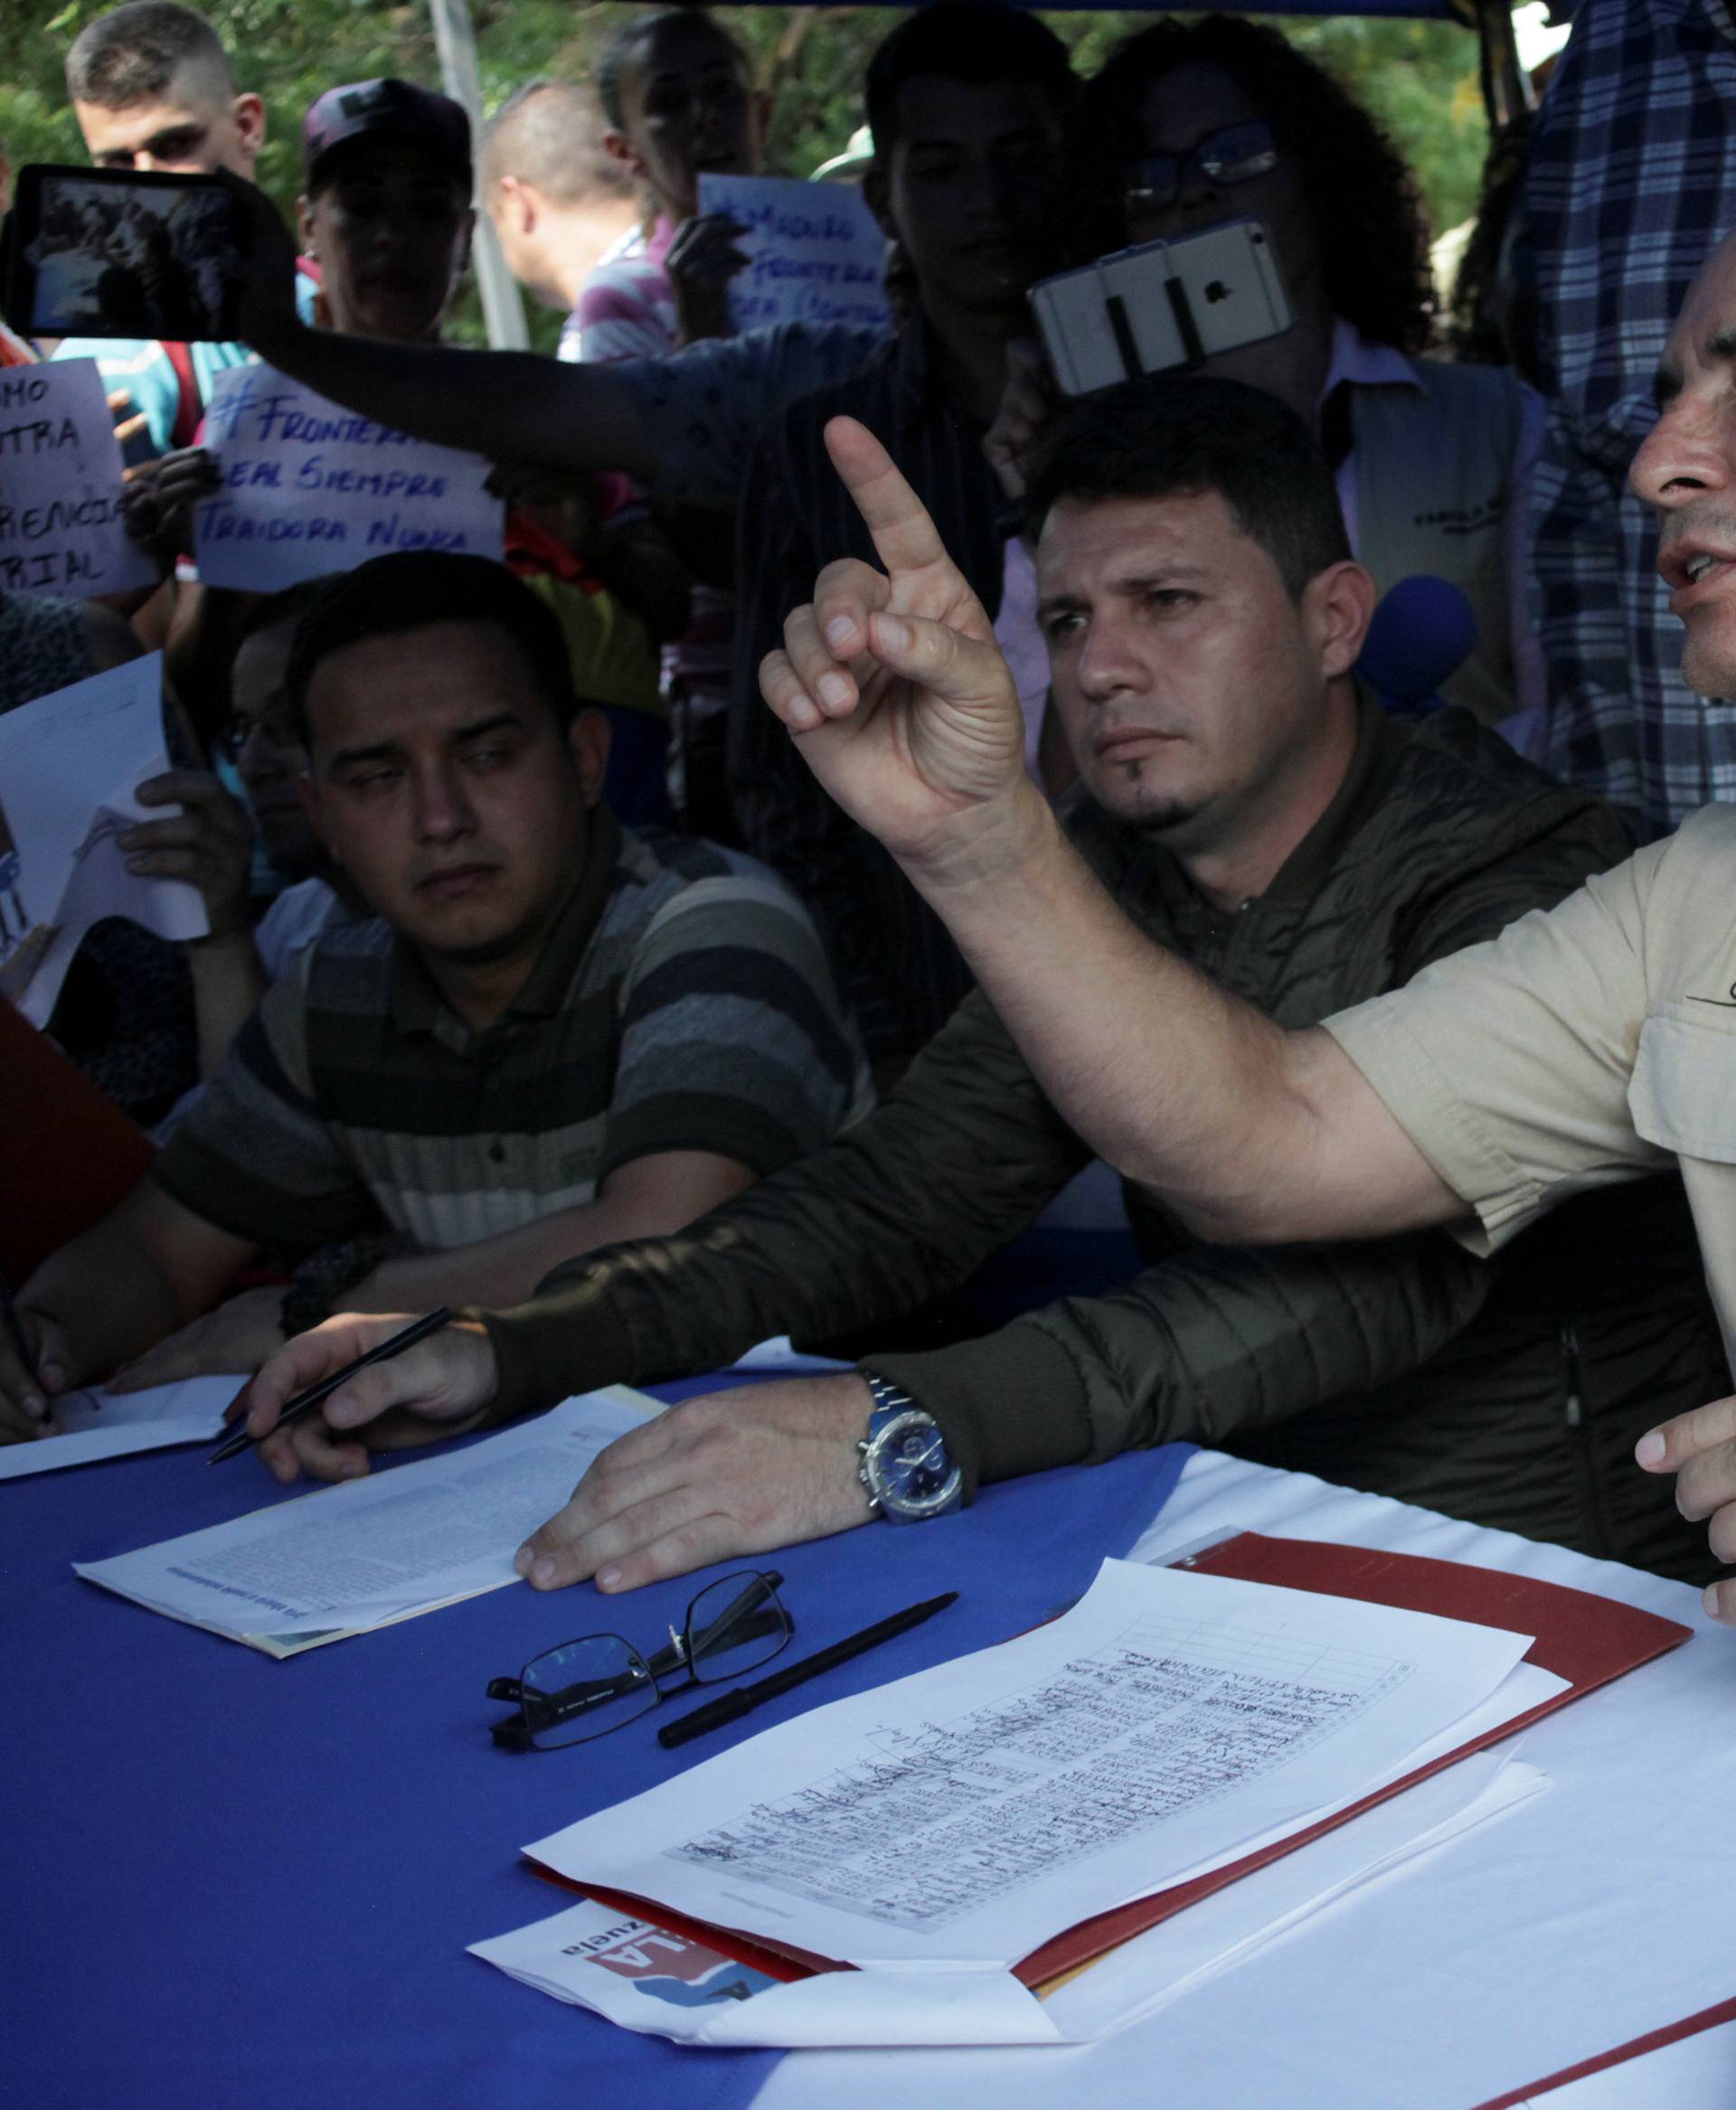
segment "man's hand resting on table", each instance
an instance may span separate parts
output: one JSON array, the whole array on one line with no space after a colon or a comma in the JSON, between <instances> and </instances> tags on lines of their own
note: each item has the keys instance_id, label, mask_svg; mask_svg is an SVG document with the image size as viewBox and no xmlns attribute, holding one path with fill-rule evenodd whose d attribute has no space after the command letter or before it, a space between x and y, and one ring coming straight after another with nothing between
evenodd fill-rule
<instances>
[{"instance_id":1,"label":"man's hand resting on table","mask_svg":"<svg viewBox=\"0 0 1736 2110\"><path fill-rule=\"evenodd\" d=\"M867 1433L873 1401L865 1380L853 1373L748 1386L686 1400L617 1440L596 1458L566 1505L522 1547L514 1564L537 1588L550 1589L591 1578L605 1591L625 1591L715 1562L836 1533L871 1521L854 1446Z\"/></svg>"},{"instance_id":2,"label":"man's hand resting on table","mask_svg":"<svg viewBox=\"0 0 1736 2110\"><path fill-rule=\"evenodd\" d=\"M336 1481L365 1475L371 1450L409 1447L464 1433L476 1425L496 1391L497 1375L493 1349L482 1326L460 1320L395 1357L360 1372L326 1400L319 1411L277 1431L278 1412L288 1400L413 1323L413 1315L344 1314L326 1321L280 1347L243 1390L229 1412L231 1421L243 1414L266 1465L278 1480L288 1484L304 1470L316 1478Z\"/></svg>"},{"instance_id":3,"label":"man's hand resting on table","mask_svg":"<svg viewBox=\"0 0 1736 2110\"><path fill-rule=\"evenodd\" d=\"M1676 1474L1676 1507L1692 1522L1709 1521L1709 1544L1715 1559L1736 1564L1736 1398L1726 1398L1667 1421L1641 1438L1636 1449L1637 1461L1646 1470ZM1736 1576L1709 1586L1703 1597L1706 1612L1727 1625L1736 1625Z\"/></svg>"},{"instance_id":4,"label":"man's hand resting on table","mask_svg":"<svg viewBox=\"0 0 1736 2110\"><path fill-rule=\"evenodd\" d=\"M813 601L795 608L785 622L785 646L766 655L759 673L762 694L796 739L802 756L833 799L904 862L975 867L1045 809L1024 767L1024 729L1014 684L982 607L947 553L931 520L878 440L855 420L836 417L825 429L827 450L873 536L884 572L853 559L833 562L819 574Z\"/></svg>"}]
</instances>

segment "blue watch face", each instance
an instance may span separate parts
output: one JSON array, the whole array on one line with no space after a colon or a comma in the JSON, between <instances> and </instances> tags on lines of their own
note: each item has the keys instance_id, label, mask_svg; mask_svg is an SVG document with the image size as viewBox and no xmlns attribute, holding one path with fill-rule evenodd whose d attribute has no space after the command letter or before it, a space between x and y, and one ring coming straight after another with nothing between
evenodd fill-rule
<instances>
[{"instance_id":1,"label":"blue watch face","mask_svg":"<svg viewBox=\"0 0 1736 2110\"><path fill-rule=\"evenodd\" d=\"M907 1499L923 1499L938 1491L946 1482L953 1468L939 1428L931 1425L927 1430L910 1430L902 1436L895 1450L885 1458L882 1468L891 1488Z\"/></svg>"}]
</instances>

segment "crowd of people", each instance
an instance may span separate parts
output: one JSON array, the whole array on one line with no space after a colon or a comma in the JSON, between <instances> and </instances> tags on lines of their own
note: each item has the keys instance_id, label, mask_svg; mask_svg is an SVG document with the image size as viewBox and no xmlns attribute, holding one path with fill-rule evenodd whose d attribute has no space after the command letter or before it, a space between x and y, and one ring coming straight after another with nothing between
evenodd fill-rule
<instances>
[{"instance_id":1,"label":"crowd of people","mask_svg":"<svg viewBox=\"0 0 1736 2110\"><path fill-rule=\"evenodd\" d=\"M1448 356L1416 183L1371 114L1275 29L1225 15L1137 28L1087 81L1039 16L986 0L937 0L898 22L867 67L865 197L887 240L887 323L733 327L744 228L701 207L700 177L763 174L770 108L744 50L702 6L627 14L587 82L529 80L473 136L457 102L395 78L333 86L301 118L304 186L294 236L249 182L267 120L207 23L173 0L131 0L89 24L68 55L68 93L99 167L228 173L245 251L234 344L77 339L133 423L127 521L165 579L119 608L0 601L0 708L161 645L175 767L141 787L129 867L199 889L210 934L175 948L122 924L91 932L44 1037L3 1016L9 1078L45 1117L7 1143L8 1177L84 1194L6 1252L26 1355L0 1340L0 1440L51 1440L65 1389L254 1371L241 1408L278 1476L360 1474L371 1453L493 1425L600 1383L703 1374L781 1333L853 1367L695 1399L614 1446L518 1557L535 1584L619 1587L810 1535L945 1513L986 1482L1183 1436L1707 1585L1709 1609L1736 1620L1736 1434L1735 949L1718 883L1736 852L1717 805L1661 834L1728 785L1731 622L1736 246L1719 247L1736 84L1678 10L1588 0L1543 101L1509 268L1531 374ZM394 553L270 597L201 584L189 563L191 510L219 479L201 424L216 374L254 358L379 424L486 457L506 508L505 558ZM1263 228L1293 319L1265 340L1067 401L1033 338L1033 284L1104 254L1235 221ZM1033 1307L995 1323L979 1293L1002 1254L1097 1156L1117 1171L1136 1250L1115 1282L1057 1275ZM1631 91L1698 143L1665 251L1611 233L1624 143L1585 112ZM556 358L445 343L481 205L525 290L566 316ZM1419 577L1456 594L1466 637L1421 705L1370 635ZM276 1433L288 1395L443 1303L458 1320Z\"/></svg>"}]
</instances>

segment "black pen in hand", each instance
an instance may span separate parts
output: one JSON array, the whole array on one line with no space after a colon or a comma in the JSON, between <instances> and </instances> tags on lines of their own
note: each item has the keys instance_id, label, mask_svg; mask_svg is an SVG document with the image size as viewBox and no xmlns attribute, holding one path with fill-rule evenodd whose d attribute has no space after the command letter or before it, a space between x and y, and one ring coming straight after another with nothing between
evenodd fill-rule
<instances>
[{"instance_id":1,"label":"black pen in hand","mask_svg":"<svg viewBox=\"0 0 1736 2110\"><path fill-rule=\"evenodd\" d=\"M310 1415L354 1375L366 1368L396 1356L445 1327L453 1318L450 1309L442 1305L286 1402L268 1436ZM222 1462L266 1439L249 1435L244 1418L222 1445L207 1459L208 1465Z\"/></svg>"},{"instance_id":2,"label":"black pen in hand","mask_svg":"<svg viewBox=\"0 0 1736 2110\"><path fill-rule=\"evenodd\" d=\"M659 1743L666 1749L674 1749L699 1736L739 1719L761 1704L914 1627L956 1601L958 1592L949 1592L907 1608L750 1686L736 1688L657 1730Z\"/></svg>"}]
</instances>

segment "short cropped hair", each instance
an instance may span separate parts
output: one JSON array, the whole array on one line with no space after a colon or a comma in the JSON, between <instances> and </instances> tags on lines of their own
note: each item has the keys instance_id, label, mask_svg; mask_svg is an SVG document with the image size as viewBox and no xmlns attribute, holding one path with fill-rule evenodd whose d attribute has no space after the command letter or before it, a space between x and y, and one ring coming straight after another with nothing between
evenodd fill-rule
<instances>
[{"instance_id":1,"label":"short cropped hair","mask_svg":"<svg viewBox=\"0 0 1736 2110\"><path fill-rule=\"evenodd\" d=\"M285 677L286 703L304 742L312 744L307 695L321 662L344 648L377 637L401 635L448 622L495 626L516 642L557 724L568 726L578 711L566 647L558 621L545 604L503 564L480 556L439 551L407 551L384 555L319 583L321 590L299 618Z\"/></svg>"},{"instance_id":2,"label":"short cropped hair","mask_svg":"<svg viewBox=\"0 0 1736 2110\"><path fill-rule=\"evenodd\" d=\"M1241 531L1269 555L1294 599L1320 571L1352 556L1333 476L1303 418L1278 398L1244 383L1204 376L1155 375L1117 385L1083 399L1063 415L1039 452L1027 485L1026 527L1033 537L1054 505L1064 499L1087 504L1117 499L1154 499L1217 493Z\"/></svg>"},{"instance_id":3,"label":"short cropped hair","mask_svg":"<svg viewBox=\"0 0 1736 2110\"><path fill-rule=\"evenodd\" d=\"M612 33L596 62L594 76L596 89L609 124L618 130L625 125L623 89L627 71L638 47L665 28L686 24L701 24L715 36L720 44L733 53L746 76L751 77L751 61L741 41L703 5L669 5L628 19Z\"/></svg>"},{"instance_id":4,"label":"short cropped hair","mask_svg":"<svg viewBox=\"0 0 1736 2110\"><path fill-rule=\"evenodd\" d=\"M214 99L231 98L236 91L232 70L220 38L203 16L172 0L129 0L90 22L70 47L65 67L68 92L73 100L108 109L122 109L162 98L175 76L194 69Z\"/></svg>"},{"instance_id":5,"label":"short cropped hair","mask_svg":"<svg viewBox=\"0 0 1736 2110\"><path fill-rule=\"evenodd\" d=\"M875 49L864 79L866 113L876 155L885 157L899 135L899 90L912 79L929 75L970 85L1027 83L1038 87L1059 117L1070 109L1079 85L1065 45L1036 15L995 0L934 0L901 20Z\"/></svg>"},{"instance_id":6,"label":"short cropped hair","mask_svg":"<svg viewBox=\"0 0 1736 2110\"><path fill-rule=\"evenodd\" d=\"M330 575L297 582L272 593L250 598L236 632L237 647L260 634L298 620L324 597L332 581Z\"/></svg>"},{"instance_id":7,"label":"short cropped hair","mask_svg":"<svg viewBox=\"0 0 1736 2110\"><path fill-rule=\"evenodd\" d=\"M1122 171L1145 150L1141 112L1148 86L1184 65L1212 66L1230 75L1273 127L1282 155L1294 164L1312 212L1326 294L1333 310L1373 340L1412 353L1427 347L1432 336L1435 304L1426 218L1417 184L1403 158L1365 108L1334 77L1269 24L1214 14L1184 21L1167 17L1122 41L1082 92L1073 115L1080 194L1088 204L1120 198ZM1089 230L1092 255L1125 241L1125 230L1112 222Z\"/></svg>"},{"instance_id":8,"label":"short cropped hair","mask_svg":"<svg viewBox=\"0 0 1736 2110\"><path fill-rule=\"evenodd\" d=\"M595 90L576 83L543 76L522 85L506 100L486 126L480 146L480 174L485 192L509 175L533 185L557 206L574 206L599 197L630 202L637 195L637 184L627 165L603 147L604 112Z\"/></svg>"}]
</instances>

